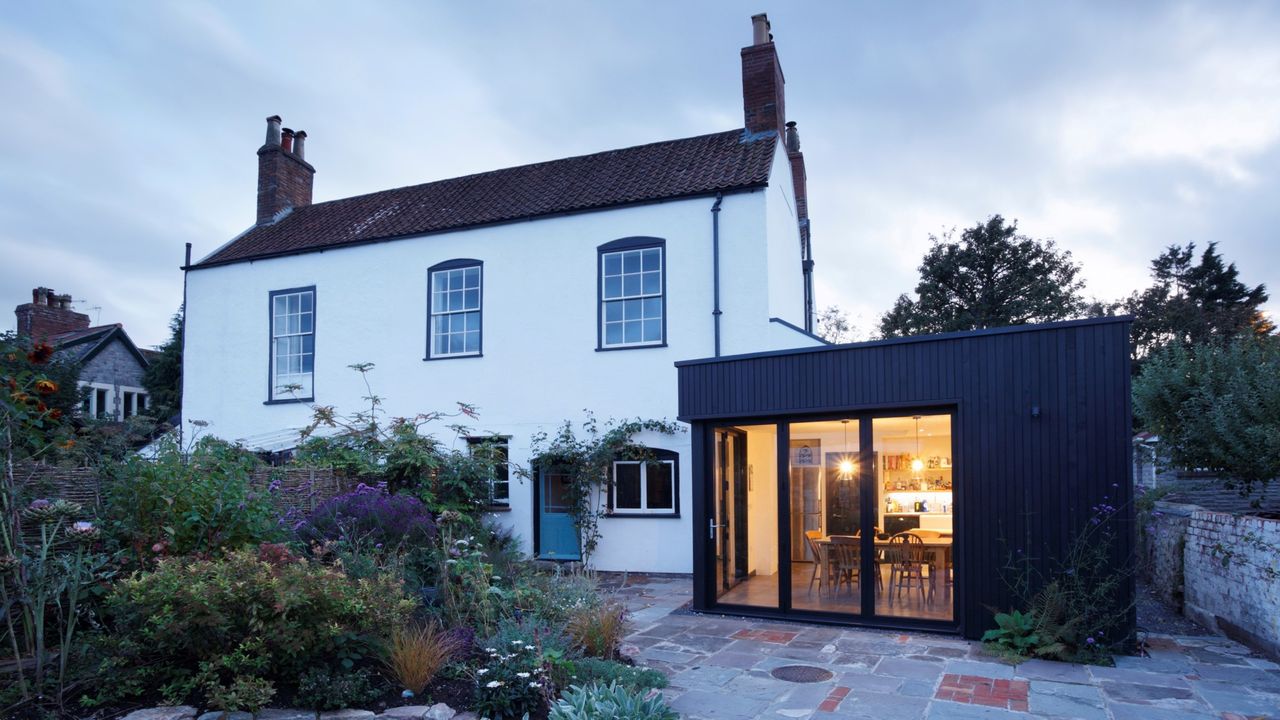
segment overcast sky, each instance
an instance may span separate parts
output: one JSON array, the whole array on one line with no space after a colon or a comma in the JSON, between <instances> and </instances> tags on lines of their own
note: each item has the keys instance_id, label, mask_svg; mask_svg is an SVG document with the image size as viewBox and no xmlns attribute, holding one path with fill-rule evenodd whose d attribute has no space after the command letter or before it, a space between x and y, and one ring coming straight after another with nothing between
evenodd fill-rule
<instances>
[{"instance_id":1,"label":"overcast sky","mask_svg":"<svg viewBox=\"0 0 1280 720\"><path fill-rule=\"evenodd\" d=\"M7 329L15 325L10 310L41 284L71 294L96 323L121 322L141 346L161 343L181 299L183 243L201 257L253 223L257 156L268 114L281 114L287 127L306 130L318 201L515 165L742 126L739 48L750 42L750 14L768 10L787 81L787 118L798 122L808 167L819 304L845 306L865 336L899 293L913 289L929 235L1003 213L1030 236L1054 239L1083 263L1088 295L1113 300L1147 284L1148 262L1167 244L1217 240L1246 282L1280 290L1276 258L1280 223L1280 3L1259 3L753 2L328 3L311 2L7 2L0 20L0 297Z\"/></svg>"}]
</instances>

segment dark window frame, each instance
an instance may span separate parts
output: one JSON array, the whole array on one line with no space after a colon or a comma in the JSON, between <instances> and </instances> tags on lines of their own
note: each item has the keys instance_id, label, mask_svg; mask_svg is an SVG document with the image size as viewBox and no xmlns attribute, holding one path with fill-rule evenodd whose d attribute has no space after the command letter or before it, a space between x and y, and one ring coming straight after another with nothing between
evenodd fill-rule
<instances>
[{"instance_id":1,"label":"dark window frame","mask_svg":"<svg viewBox=\"0 0 1280 720\"><path fill-rule=\"evenodd\" d=\"M484 265L482 260L470 258L458 258L441 262L427 268L427 281L426 348L425 361L448 360L483 357L484 337L485 280ZM479 271L479 305L476 311L479 316L479 338L477 351L471 353L437 354L433 351L432 305L433 301L433 275L437 272L468 268L477 267Z\"/></svg>"},{"instance_id":2,"label":"dark window frame","mask_svg":"<svg viewBox=\"0 0 1280 720\"><path fill-rule=\"evenodd\" d=\"M662 238L647 236L630 236L607 242L597 247L597 279L596 283L597 297L597 320L596 324L597 336L596 352L659 348L668 346L668 302L668 285L666 241ZM662 336L659 342L605 345L604 255L626 251L656 248L660 249L660 265L661 281L660 298L662 310L661 332Z\"/></svg>"},{"instance_id":3,"label":"dark window frame","mask_svg":"<svg viewBox=\"0 0 1280 720\"><path fill-rule=\"evenodd\" d=\"M318 294L314 285L269 291L268 310L267 399L263 405L292 404L314 401L316 380L315 363L316 349L315 344L318 322ZM308 397L275 398L275 370L274 301L277 296L293 294L310 292L312 297L312 326L311 331L313 350L311 392Z\"/></svg>"},{"instance_id":4,"label":"dark window frame","mask_svg":"<svg viewBox=\"0 0 1280 720\"><path fill-rule=\"evenodd\" d=\"M606 517L615 518L680 518L680 457L678 452L659 448L643 448L648 457L637 458L619 457L611 461L606 511ZM672 509L645 510L632 508L615 509L615 470L618 463L639 463L643 466L652 463L669 463L671 467ZM647 470L642 470L640 492L643 499L646 491Z\"/></svg>"}]
</instances>

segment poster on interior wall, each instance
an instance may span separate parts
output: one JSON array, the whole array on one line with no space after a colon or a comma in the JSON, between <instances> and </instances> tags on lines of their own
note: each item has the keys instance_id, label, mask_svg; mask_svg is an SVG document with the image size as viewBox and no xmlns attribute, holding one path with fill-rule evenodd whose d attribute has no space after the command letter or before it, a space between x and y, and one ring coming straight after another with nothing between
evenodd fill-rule
<instances>
[{"instance_id":1,"label":"poster on interior wall","mask_svg":"<svg viewBox=\"0 0 1280 720\"><path fill-rule=\"evenodd\" d=\"M820 439L812 439L791 439L790 444L790 462L793 467L802 466L810 467L819 466L821 462Z\"/></svg>"}]
</instances>

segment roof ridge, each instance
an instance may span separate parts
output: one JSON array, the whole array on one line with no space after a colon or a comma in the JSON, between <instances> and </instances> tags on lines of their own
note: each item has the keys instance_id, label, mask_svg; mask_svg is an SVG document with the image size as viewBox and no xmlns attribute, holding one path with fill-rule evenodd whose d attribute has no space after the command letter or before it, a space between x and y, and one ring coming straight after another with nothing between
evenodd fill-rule
<instances>
[{"instance_id":1,"label":"roof ridge","mask_svg":"<svg viewBox=\"0 0 1280 720\"><path fill-rule=\"evenodd\" d=\"M302 212L315 207L320 207L338 202L370 197L386 193L392 193L430 185L467 180L477 177L507 171L512 171L609 154L634 150L672 143L689 141L732 134L740 134L742 142L755 142L776 134L771 132L749 134L745 129L733 129L686 137L655 141L619 148L615 148L504 167L418 183L337 198L312 204L298 208L293 208L294 212Z\"/></svg>"}]
</instances>

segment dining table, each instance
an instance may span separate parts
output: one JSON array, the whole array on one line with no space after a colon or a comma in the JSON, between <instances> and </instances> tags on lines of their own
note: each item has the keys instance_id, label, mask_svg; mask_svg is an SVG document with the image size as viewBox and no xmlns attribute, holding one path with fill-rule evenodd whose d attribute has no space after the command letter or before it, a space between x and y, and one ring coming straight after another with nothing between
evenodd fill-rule
<instances>
[{"instance_id":1,"label":"dining table","mask_svg":"<svg viewBox=\"0 0 1280 720\"><path fill-rule=\"evenodd\" d=\"M919 535L921 544L929 555L929 579L931 586L936 587L937 569L947 567L947 557L950 553L953 544L951 535L947 533L934 537L926 537ZM818 570L819 592L830 582L826 576L830 565L829 552L833 537L860 539L858 535L829 535L813 540L821 555ZM891 545L892 537L882 537L877 536L873 544L878 551L886 549Z\"/></svg>"}]
</instances>

